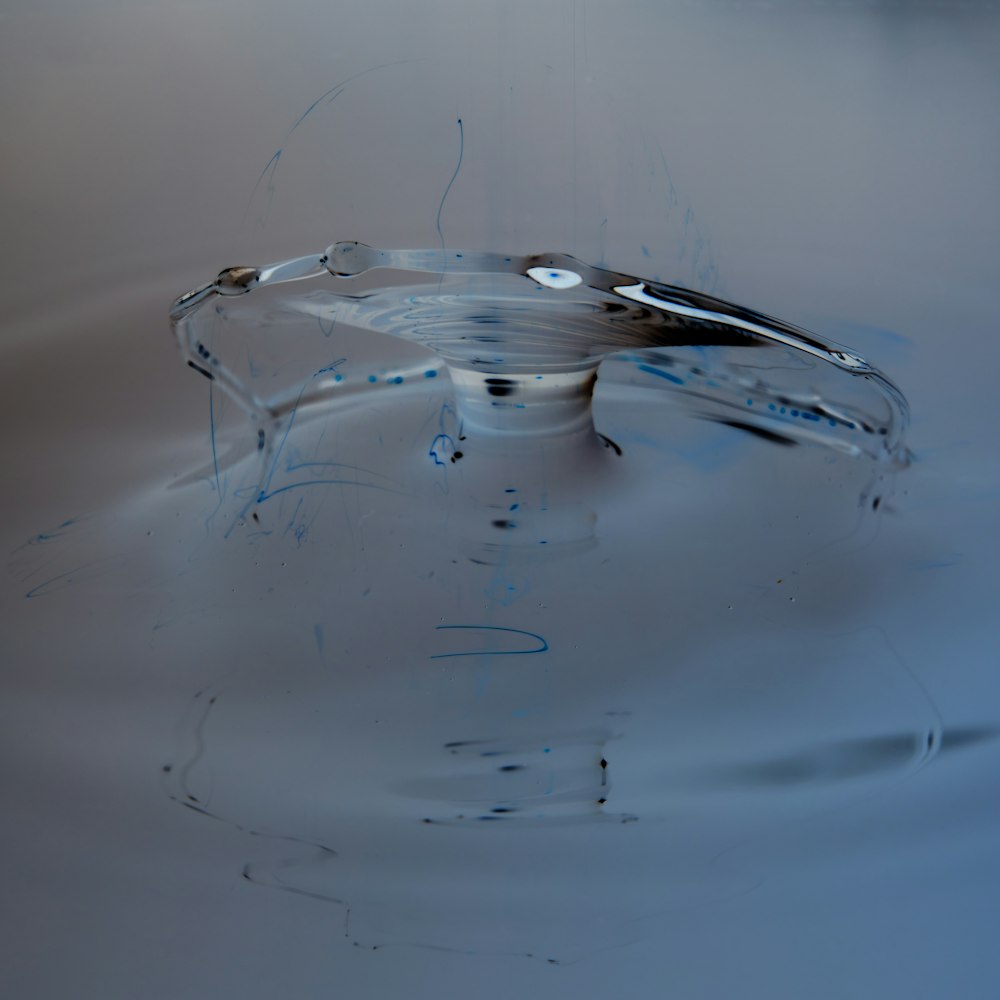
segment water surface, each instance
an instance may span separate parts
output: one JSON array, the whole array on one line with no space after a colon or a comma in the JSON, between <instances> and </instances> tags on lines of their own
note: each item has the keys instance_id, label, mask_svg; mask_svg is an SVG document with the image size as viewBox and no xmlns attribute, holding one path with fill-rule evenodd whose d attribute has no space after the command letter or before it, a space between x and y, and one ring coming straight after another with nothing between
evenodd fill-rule
<instances>
[{"instance_id":1,"label":"water surface","mask_svg":"<svg viewBox=\"0 0 1000 1000\"><path fill-rule=\"evenodd\" d=\"M990 407L998 314L994 295L996 14L990 7L712 4L602 12L585 4L460 14L448 7L391 11L201 12L196 31L181 10L10 11L3 36L9 146L4 316L4 610L5 968L21 996L694 996L995 995L997 639L992 609L997 473ZM230 264L258 265L355 237L374 245L561 253L758 308L855 349L892 376L910 400L912 464L874 491L871 467L828 448L786 443L686 412L661 376L611 361L595 392L595 427L622 451L599 444L568 463L462 450L447 387L418 345L329 339L323 379L374 388L363 404L321 413L290 431L263 503L246 507L259 480L256 428L226 394L182 365L165 320L170 301Z\"/></svg>"}]
</instances>

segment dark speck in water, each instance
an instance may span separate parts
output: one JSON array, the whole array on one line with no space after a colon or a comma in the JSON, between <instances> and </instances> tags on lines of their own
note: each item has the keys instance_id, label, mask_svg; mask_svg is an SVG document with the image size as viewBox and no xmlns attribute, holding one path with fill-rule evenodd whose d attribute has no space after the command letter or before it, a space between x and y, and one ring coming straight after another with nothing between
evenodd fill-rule
<instances>
[{"instance_id":1,"label":"dark speck in water","mask_svg":"<svg viewBox=\"0 0 1000 1000\"><path fill-rule=\"evenodd\" d=\"M509 379L493 377L495 378L486 378L487 392L491 395L500 397L511 395L515 390L513 381Z\"/></svg>"},{"instance_id":2,"label":"dark speck in water","mask_svg":"<svg viewBox=\"0 0 1000 1000\"><path fill-rule=\"evenodd\" d=\"M717 422L733 428L745 431L767 441L784 446L795 446L798 442L783 434L738 420L728 419L721 419Z\"/></svg>"},{"instance_id":3,"label":"dark speck in water","mask_svg":"<svg viewBox=\"0 0 1000 1000\"><path fill-rule=\"evenodd\" d=\"M600 439L604 442L605 446L612 449L618 456L622 456L622 449L617 443L605 435L599 434Z\"/></svg>"}]
</instances>

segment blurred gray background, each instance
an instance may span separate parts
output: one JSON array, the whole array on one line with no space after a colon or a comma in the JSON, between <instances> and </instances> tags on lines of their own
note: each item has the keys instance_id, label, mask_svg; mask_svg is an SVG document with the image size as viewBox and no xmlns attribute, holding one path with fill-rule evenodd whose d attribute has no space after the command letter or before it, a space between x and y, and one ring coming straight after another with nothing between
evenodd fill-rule
<instances>
[{"instance_id":1,"label":"blurred gray background","mask_svg":"<svg viewBox=\"0 0 1000 1000\"><path fill-rule=\"evenodd\" d=\"M914 465L900 485L897 522L914 559L881 575L879 623L949 726L989 728L998 722L996 594L998 474L995 436L1000 208L1000 8L993 2L439 2L215 3L7 0L0 15L0 122L2 129L0 336L5 579L0 680L5 682L3 963L11 997L730 997L995 997L1000 987L996 954L996 751L946 773L883 839L878 896L859 913L850 906L852 883L818 898L775 880L764 893L689 912L666 938L560 969L490 958L400 949L391 960L329 948L329 929L303 901L278 893L248 904L229 867L237 834L207 838L145 781L160 759L143 741L170 725L119 711L113 727L99 720L109 704L148 705L160 688L101 689L96 660L81 674L50 669L63 622L36 610L25 624L17 552L26 538L188 459L183 442L204 430L205 388L179 365L165 319L170 300L228 265L274 261L354 238L374 245L569 252L588 262L696 288L776 315L861 350L896 379L911 400ZM52 735L131 778L109 784L37 765ZM920 821L939 823L918 864L901 861ZM106 444L125 423L147 443L126 455ZM144 848L154 842L165 867L152 876ZM202 878L195 890L186 876L196 855Z\"/></svg>"}]
</instances>

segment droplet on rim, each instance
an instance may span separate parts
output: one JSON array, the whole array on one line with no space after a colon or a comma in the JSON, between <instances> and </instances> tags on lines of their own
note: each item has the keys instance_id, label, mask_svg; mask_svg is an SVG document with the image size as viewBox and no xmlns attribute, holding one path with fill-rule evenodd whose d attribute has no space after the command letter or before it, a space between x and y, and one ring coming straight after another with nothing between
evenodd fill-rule
<instances>
[{"instance_id":1,"label":"droplet on rim","mask_svg":"<svg viewBox=\"0 0 1000 1000\"><path fill-rule=\"evenodd\" d=\"M575 287L583 282L582 276L573 271L565 269L540 267L532 267L527 270L527 275L543 286L555 289L566 289Z\"/></svg>"}]
</instances>

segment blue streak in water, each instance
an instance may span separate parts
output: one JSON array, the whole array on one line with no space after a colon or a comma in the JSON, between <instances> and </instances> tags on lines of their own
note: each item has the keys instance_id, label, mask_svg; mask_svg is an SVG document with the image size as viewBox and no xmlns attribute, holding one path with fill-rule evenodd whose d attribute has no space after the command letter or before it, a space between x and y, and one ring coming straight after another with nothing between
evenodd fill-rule
<instances>
[{"instance_id":1,"label":"blue streak in water","mask_svg":"<svg viewBox=\"0 0 1000 1000\"><path fill-rule=\"evenodd\" d=\"M390 482L395 482L389 477L381 474L374 470L352 464L329 461L309 461L295 463L289 462L284 469L289 473L303 469L314 468L322 468L343 469L351 472L364 474L384 479Z\"/></svg>"},{"instance_id":2,"label":"blue streak in water","mask_svg":"<svg viewBox=\"0 0 1000 1000\"><path fill-rule=\"evenodd\" d=\"M296 528L296 520L304 502L303 498L300 497L291 517L288 522L283 533L283 537L294 530L297 541L300 541L304 535L306 529L304 524L300 525Z\"/></svg>"},{"instance_id":3,"label":"blue streak in water","mask_svg":"<svg viewBox=\"0 0 1000 1000\"><path fill-rule=\"evenodd\" d=\"M317 479L288 484L267 492L262 490L257 497L257 502L262 503L274 497L294 489L323 485L349 485L369 488L399 495L403 495L401 491L373 484L351 479Z\"/></svg>"},{"instance_id":4,"label":"blue streak in water","mask_svg":"<svg viewBox=\"0 0 1000 1000\"><path fill-rule=\"evenodd\" d=\"M66 580L67 585L72 582L71 577L86 567L80 566L64 573L58 575L38 585L25 593L25 597L29 599L35 598L43 595L45 591L50 585L59 581Z\"/></svg>"},{"instance_id":5,"label":"blue streak in water","mask_svg":"<svg viewBox=\"0 0 1000 1000\"><path fill-rule=\"evenodd\" d=\"M322 102L330 103L341 95L350 83L368 74L399 65L423 61L419 59L398 60L374 66L350 76L331 87L312 102L287 131L282 143L272 156L261 172L250 194L244 219L249 212L254 197L261 183L268 176L268 190L273 196L276 171L285 147L295 131L316 109Z\"/></svg>"},{"instance_id":6,"label":"blue streak in water","mask_svg":"<svg viewBox=\"0 0 1000 1000\"><path fill-rule=\"evenodd\" d=\"M436 220L436 226L440 241L442 252L446 247L441 224L441 218L444 205L447 197L457 177L462 164L464 153L464 131L462 119L457 119L460 136L460 146L458 160L454 171L442 196L437 213Z\"/></svg>"},{"instance_id":7,"label":"blue streak in water","mask_svg":"<svg viewBox=\"0 0 1000 1000\"><path fill-rule=\"evenodd\" d=\"M46 543L61 537L66 534L65 529L74 525L78 522L79 518L70 518L58 525L56 529L46 532L41 532L30 538L12 551L12 554L19 552L27 546Z\"/></svg>"},{"instance_id":8,"label":"blue streak in water","mask_svg":"<svg viewBox=\"0 0 1000 1000\"><path fill-rule=\"evenodd\" d=\"M430 659L446 658L464 656L526 655L545 652L550 648L544 638L537 634L526 630L504 627L484 625L438 625L435 630L477 630L503 632L526 636L537 640L540 644L537 648L522 650L478 650L431 655Z\"/></svg>"},{"instance_id":9,"label":"blue streak in water","mask_svg":"<svg viewBox=\"0 0 1000 1000\"><path fill-rule=\"evenodd\" d=\"M295 406L292 410L289 417L288 423L273 457L271 465L260 492L265 493L269 487L272 481L278 465L279 458L282 453L296 418L298 410L298 406L305 389L304 385Z\"/></svg>"},{"instance_id":10,"label":"blue streak in water","mask_svg":"<svg viewBox=\"0 0 1000 1000\"><path fill-rule=\"evenodd\" d=\"M330 372L335 372L337 368L346 362L347 358L341 358L327 366L322 368L315 372L313 377L316 377L322 374Z\"/></svg>"},{"instance_id":11,"label":"blue streak in water","mask_svg":"<svg viewBox=\"0 0 1000 1000\"><path fill-rule=\"evenodd\" d=\"M650 365L640 364L638 370L654 375L679 385L685 385L684 381L678 377Z\"/></svg>"},{"instance_id":12,"label":"blue streak in water","mask_svg":"<svg viewBox=\"0 0 1000 1000\"><path fill-rule=\"evenodd\" d=\"M248 369L251 378L257 378L261 371L260 367L255 364L248 349L246 353Z\"/></svg>"},{"instance_id":13,"label":"blue streak in water","mask_svg":"<svg viewBox=\"0 0 1000 1000\"><path fill-rule=\"evenodd\" d=\"M205 527L207 533L210 529L211 523L223 504L224 494L217 458L216 435L216 428L214 414L214 383L209 383L209 392L210 438L211 443L216 494L217 500L215 507L205 520ZM225 481L228 485L228 474Z\"/></svg>"},{"instance_id":14,"label":"blue streak in water","mask_svg":"<svg viewBox=\"0 0 1000 1000\"><path fill-rule=\"evenodd\" d=\"M31 599L46 596L53 591L63 589L81 581L86 581L110 572L114 569L115 562L109 558L104 558L91 563L86 563L55 576L37 585L25 593L25 599Z\"/></svg>"},{"instance_id":15,"label":"blue streak in water","mask_svg":"<svg viewBox=\"0 0 1000 1000\"><path fill-rule=\"evenodd\" d=\"M260 490L245 504L240 513L223 535L227 540L238 523L245 518L247 513L255 502L259 503L271 496L284 490L278 490L271 494L267 492L276 471L279 458L285 446L291 429L294 424L300 402L306 387L304 383L295 406L291 411L287 425L273 457L269 471L261 486Z\"/></svg>"},{"instance_id":16,"label":"blue streak in water","mask_svg":"<svg viewBox=\"0 0 1000 1000\"><path fill-rule=\"evenodd\" d=\"M447 447L453 453L455 450L455 443L453 439L450 435L439 433L433 440L429 449L428 454L434 461L435 465L444 467L446 463L438 457L438 450L444 453Z\"/></svg>"},{"instance_id":17,"label":"blue streak in water","mask_svg":"<svg viewBox=\"0 0 1000 1000\"><path fill-rule=\"evenodd\" d=\"M318 623L314 625L314 635L316 644L319 653L322 654L324 642L323 625Z\"/></svg>"},{"instance_id":18,"label":"blue streak in water","mask_svg":"<svg viewBox=\"0 0 1000 1000\"><path fill-rule=\"evenodd\" d=\"M210 382L209 387L210 432L216 492L221 501L222 496L217 456L214 413L214 384Z\"/></svg>"}]
</instances>

